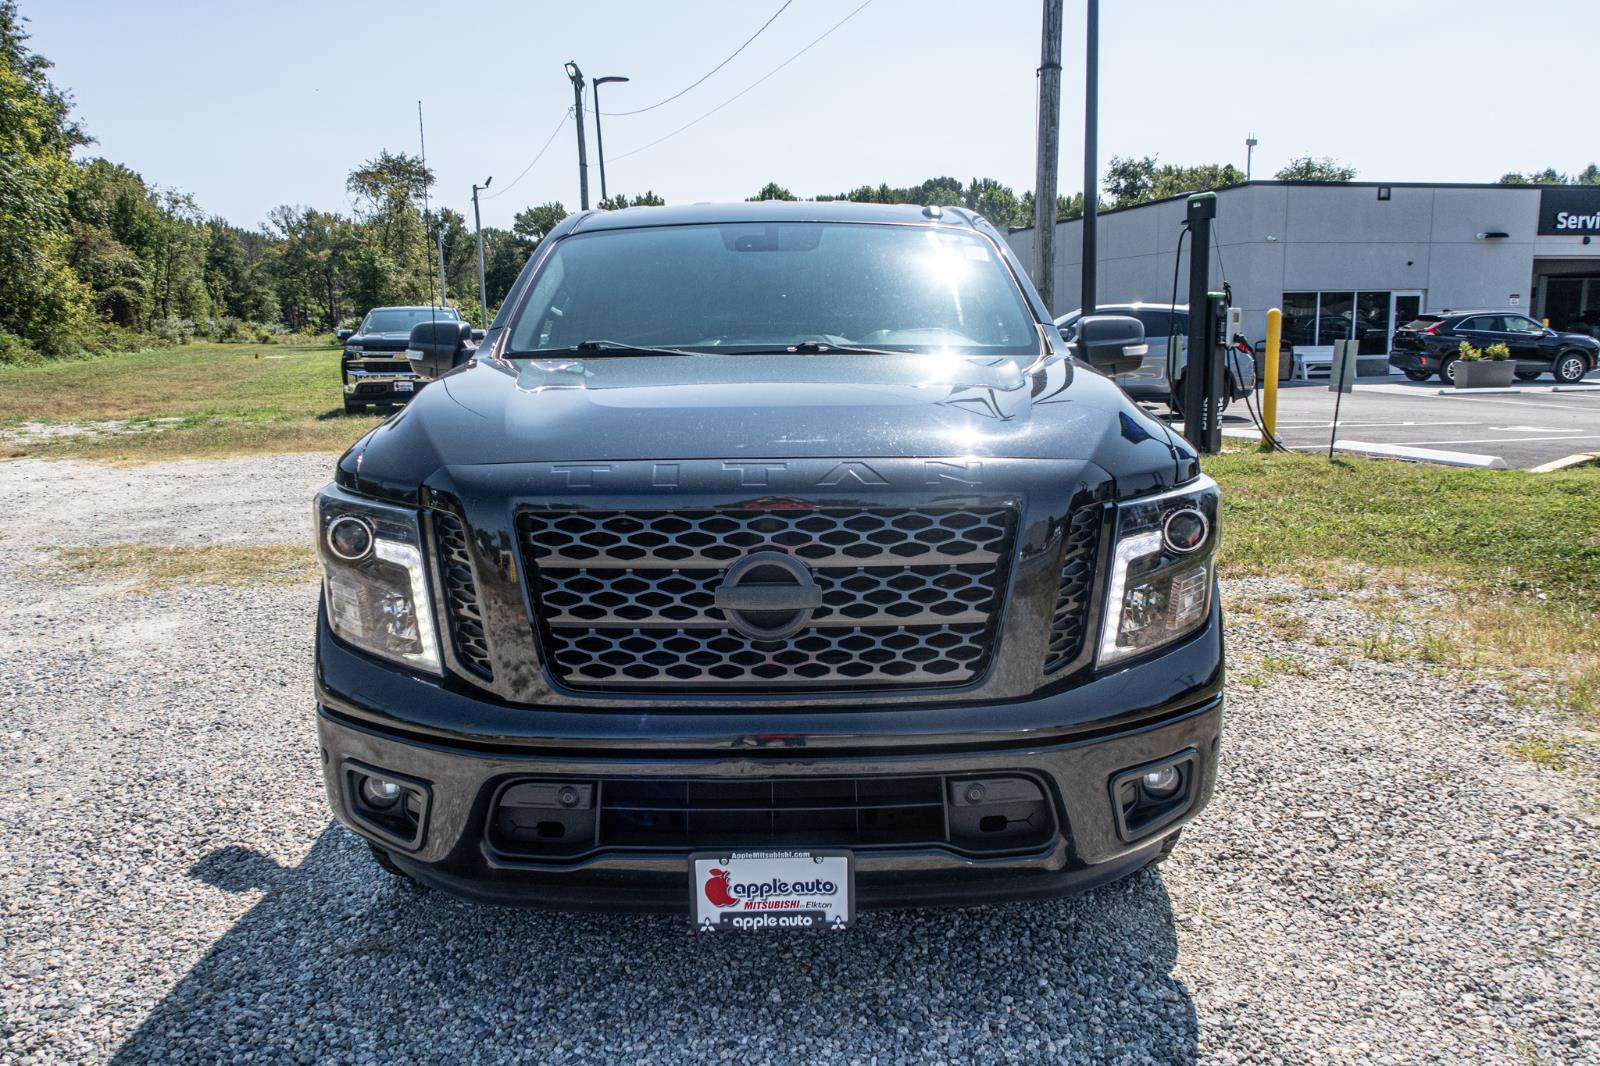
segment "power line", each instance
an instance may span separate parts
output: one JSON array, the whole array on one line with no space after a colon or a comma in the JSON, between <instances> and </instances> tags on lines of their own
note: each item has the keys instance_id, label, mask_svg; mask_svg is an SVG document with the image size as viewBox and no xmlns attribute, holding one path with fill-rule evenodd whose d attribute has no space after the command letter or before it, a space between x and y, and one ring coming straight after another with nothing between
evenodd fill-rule
<instances>
[{"instance_id":1,"label":"power line","mask_svg":"<svg viewBox=\"0 0 1600 1066\"><path fill-rule=\"evenodd\" d=\"M572 115L572 109L568 108L564 111L561 119L546 141L531 161L517 176L497 193L480 197L484 200L490 200L505 194L521 180L543 156Z\"/></svg>"},{"instance_id":2,"label":"power line","mask_svg":"<svg viewBox=\"0 0 1600 1066\"><path fill-rule=\"evenodd\" d=\"M701 84L729 63L764 32L794 0L787 0L741 46L710 71L684 89L658 102L639 109L626 111L604 112L605 116L624 116L640 114L660 107L684 95Z\"/></svg>"},{"instance_id":3,"label":"power line","mask_svg":"<svg viewBox=\"0 0 1600 1066\"><path fill-rule=\"evenodd\" d=\"M641 153L688 129L733 103L766 81L803 55L837 30L871 4L874 0L866 0L842 19L789 58L737 94L686 124L653 141L627 152L611 157L613 162Z\"/></svg>"}]
</instances>

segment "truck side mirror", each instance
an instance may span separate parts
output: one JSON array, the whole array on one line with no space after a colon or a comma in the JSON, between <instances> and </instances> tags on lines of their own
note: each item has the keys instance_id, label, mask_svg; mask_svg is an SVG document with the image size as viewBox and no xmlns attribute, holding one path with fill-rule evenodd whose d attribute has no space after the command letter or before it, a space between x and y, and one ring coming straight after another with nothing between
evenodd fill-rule
<instances>
[{"instance_id":1,"label":"truck side mirror","mask_svg":"<svg viewBox=\"0 0 1600 1066\"><path fill-rule=\"evenodd\" d=\"M454 320L440 320L418 324L411 330L405 354L415 372L425 379L432 380L466 362L476 350L471 338L471 328L468 323Z\"/></svg>"},{"instance_id":2,"label":"truck side mirror","mask_svg":"<svg viewBox=\"0 0 1600 1066\"><path fill-rule=\"evenodd\" d=\"M1078 357L1105 374L1112 375L1131 372L1137 370L1148 351L1143 324L1133 316L1113 315L1089 315L1079 320L1076 325L1076 337L1073 343Z\"/></svg>"},{"instance_id":3,"label":"truck side mirror","mask_svg":"<svg viewBox=\"0 0 1600 1066\"><path fill-rule=\"evenodd\" d=\"M335 337L341 342L347 341L354 333L354 331L349 329L340 329L336 331Z\"/></svg>"}]
</instances>

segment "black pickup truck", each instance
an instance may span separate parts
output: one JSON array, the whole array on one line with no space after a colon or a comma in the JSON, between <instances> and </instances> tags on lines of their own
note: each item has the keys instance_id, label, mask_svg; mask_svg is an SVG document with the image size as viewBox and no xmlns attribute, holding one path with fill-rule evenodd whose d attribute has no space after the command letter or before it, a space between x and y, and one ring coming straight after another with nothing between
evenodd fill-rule
<instances>
[{"instance_id":1,"label":"black pickup truck","mask_svg":"<svg viewBox=\"0 0 1600 1066\"><path fill-rule=\"evenodd\" d=\"M338 330L336 336L344 344L341 364L345 411L352 413L363 411L373 405L393 405L409 402L426 381L413 371L405 353L412 328L422 322L461 323L460 313L452 307L397 306L370 309L356 330Z\"/></svg>"},{"instance_id":2,"label":"black pickup truck","mask_svg":"<svg viewBox=\"0 0 1600 1066\"><path fill-rule=\"evenodd\" d=\"M331 808L389 870L472 899L552 907L675 910L703 929L845 927L857 909L1051 897L1122 877L1164 858L1213 791L1222 717L1223 641L1215 579L1219 494L1188 445L1138 408L1106 376L1138 365L1144 335L1132 318L1090 316L1067 344L1002 238L981 218L954 208L774 202L577 214L555 228L523 271L480 346L463 323L422 323L409 338L415 368L437 382L344 454L315 508L324 578L315 671L322 767Z\"/></svg>"}]
</instances>

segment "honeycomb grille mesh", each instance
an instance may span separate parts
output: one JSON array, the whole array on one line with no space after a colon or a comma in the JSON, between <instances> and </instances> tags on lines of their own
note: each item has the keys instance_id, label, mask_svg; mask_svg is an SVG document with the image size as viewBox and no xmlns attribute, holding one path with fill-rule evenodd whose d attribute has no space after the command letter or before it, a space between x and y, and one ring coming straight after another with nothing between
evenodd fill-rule
<instances>
[{"instance_id":1,"label":"honeycomb grille mesh","mask_svg":"<svg viewBox=\"0 0 1600 1066\"><path fill-rule=\"evenodd\" d=\"M460 518L448 511L434 510L432 514L448 627L457 660L465 670L485 680L493 680L481 607L468 553L466 530Z\"/></svg>"},{"instance_id":2,"label":"honeycomb grille mesh","mask_svg":"<svg viewBox=\"0 0 1600 1066\"><path fill-rule=\"evenodd\" d=\"M1103 519L1102 507L1087 504L1076 507L1068 520L1065 537L1066 541L1059 581L1058 594L1052 615L1045 673L1052 673L1065 667L1077 659L1083 650L1090 627L1090 610L1097 552Z\"/></svg>"},{"instance_id":3,"label":"honeycomb grille mesh","mask_svg":"<svg viewBox=\"0 0 1600 1066\"><path fill-rule=\"evenodd\" d=\"M1010 561L1015 511L1002 508L637 511L524 511L518 520L548 665L565 684L590 688L922 686L966 683L987 667ZM776 551L807 562L822 599L801 631L778 641L759 641L743 635L715 600L729 565L754 552Z\"/></svg>"}]
</instances>

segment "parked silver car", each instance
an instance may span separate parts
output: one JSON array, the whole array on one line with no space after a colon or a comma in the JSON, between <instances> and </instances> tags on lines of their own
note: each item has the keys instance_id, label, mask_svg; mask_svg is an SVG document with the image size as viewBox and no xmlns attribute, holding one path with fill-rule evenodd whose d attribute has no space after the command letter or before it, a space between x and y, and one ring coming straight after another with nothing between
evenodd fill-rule
<instances>
[{"instance_id":1,"label":"parked silver car","mask_svg":"<svg viewBox=\"0 0 1600 1066\"><path fill-rule=\"evenodd\" d=\"M1175 370L1181 378L1187 365L1188 304L1178 305L1135 302L1097 306L1096 314L1131 315L1144 325L1148 351L1137 370L1115 376L1116 383L1135 400L1164 403L1173 408L1169 378L1169 350L1176 348ZM1230 345L1227 353L1225 406L1234 399L1242 399L1254 390L1256 382L1254 359ZM1054 320L1065 340L1073 341L1082 311L1078 308Z\"/></svg>"}]
</instances>

